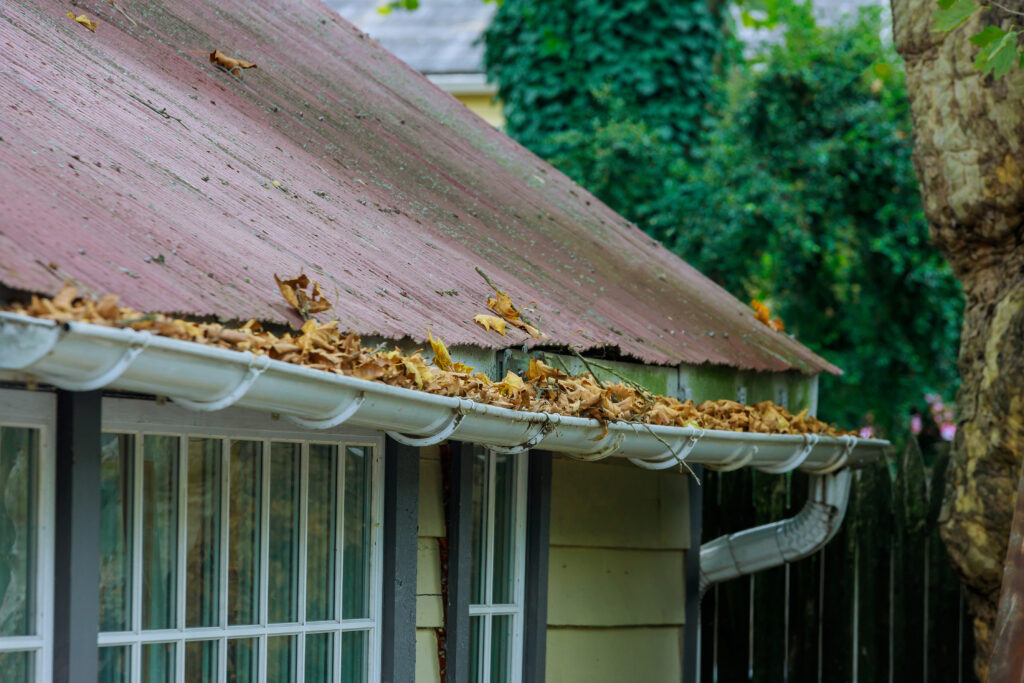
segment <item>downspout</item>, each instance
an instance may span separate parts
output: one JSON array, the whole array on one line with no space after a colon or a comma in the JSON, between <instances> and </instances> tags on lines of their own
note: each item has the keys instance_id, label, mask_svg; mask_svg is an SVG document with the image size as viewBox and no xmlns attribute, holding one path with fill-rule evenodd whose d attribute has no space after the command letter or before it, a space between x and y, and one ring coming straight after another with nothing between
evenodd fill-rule
<instances>
[{"instance_id":1,"label":"downspout","mask_svg":"<svg viewBox=\"0 0 1024 683\"><path fill-rule=\"evenodd\" d=\"M811 475L809 482L810 493L807 502L799 512L791 518L722 536L700 546L700 596L713 584L794 562L812 555L826 545L839 530L846 512L852 475L849 467L833 473Z\"/></svg>"}]
</instances>

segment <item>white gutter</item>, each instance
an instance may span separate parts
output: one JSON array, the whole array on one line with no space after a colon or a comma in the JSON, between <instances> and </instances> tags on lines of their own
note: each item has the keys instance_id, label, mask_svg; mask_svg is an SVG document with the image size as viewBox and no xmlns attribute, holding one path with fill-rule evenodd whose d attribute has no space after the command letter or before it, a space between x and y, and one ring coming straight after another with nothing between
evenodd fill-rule
<instances>
[{"instance_id":1,"label":"white gutter","mask_svg":"<svg viewBox=\"0 0 1024 683\"><path fill-rule=\"evenodd\" d=\"M807 503L794 517L723 536L700 546L700 594L715 583L794 562L809 556L824 547L840 529L847 507L852 473L848 467L836 473L812 476L809 481L810 491Z\"/></svg>"},{"instance_id":2,"label":"white gutter","mask_svg":"<svg viewBox=\"0 0 1024 683\"><path fill-rule=\"evenodd\" d=\"M887 442L878 440L732 432L614 422L602 427L596 420L552 414L517 411L339 375L257 356L131 330L80 323L62 324L9 313L0 313L0 379L32 379L70 390L112 389L164 396L195 410L218 410L232 405L281 414L308 428L329 428L343 423L382 430L403 443L424 446L451 438L485 445L510 453L535 447L590 461L613 456L626 457L639 466L655 469L672 468L684 460L726 470L747 465L774 473L799 469L820 474L869 463L884 452Z\"/></svg>"}]
</instances>

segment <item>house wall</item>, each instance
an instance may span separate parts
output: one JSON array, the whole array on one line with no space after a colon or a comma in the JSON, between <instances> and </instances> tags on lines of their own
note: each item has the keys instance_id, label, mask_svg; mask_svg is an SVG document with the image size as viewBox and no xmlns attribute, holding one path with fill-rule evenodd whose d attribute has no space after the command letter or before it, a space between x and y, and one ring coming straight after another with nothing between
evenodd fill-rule
<instances>
[{"instance_id":1,"label":"house wall","mask_svg":"<svg viewBox=\"0 0 1024 683\"><path fill-rule=\"evenodd\" d=\"M677 681L681 679L685 593L684 558L689 544L688 475L671 472L652 472L617 462L585 463L558 458L553 462L548 606L547 680L561 683L615 681Z\"/></svg>"},{"instance_id":2,"label":"house wall","mask_svg":"<svg viewBox=\"0 0 1024 683\"><path fill-rule=\"evenodd\" d=\"M467 94L453 93L458 100L464 104L474 113L481 117L488 123L498 129L503 129L505 121L503 114L502 103L496 99L493 94Z\"/></svg>"}]
</instances>

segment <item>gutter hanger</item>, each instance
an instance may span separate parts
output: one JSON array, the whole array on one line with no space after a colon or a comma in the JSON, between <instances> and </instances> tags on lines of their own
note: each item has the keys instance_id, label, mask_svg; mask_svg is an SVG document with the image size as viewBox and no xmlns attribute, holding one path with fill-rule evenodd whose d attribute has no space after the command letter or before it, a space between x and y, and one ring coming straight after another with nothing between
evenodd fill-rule
<instances>
[{"instance_id":1,"label":"gutter hanger","mask_svg":"<svg viewBox=\"0 0 1024 683\"><path fill-rule=\"evenodd\" d=\"M791 563L810 556L825 546L838 531L844 518L848 502L852 473L848 467L834 473L814 475L809 479L810 493L805 506L792 518L756 527L720 537L700 546L700 596L712 585L726 580Z\"/></svg>"},{"instance_id":2,"label":"gutter hanger","mask_svg":"<svg viewBox=\"0 0 1024 683\"><path fill-rule=\"evenodd\" d=\"M647 469L666 469L687 462L722 468L751 466L775 473L798 469L818 474L866 464L885 453L887 441L837 437L733 432L619 422L602 425L590 418L513 410L354 378L253 355L131 330L74 322L62 324L10 313L0 313L0 379L23 381L31 378L66 389L79 391L102 388L163 396L194 410L220 410L231 405L280 414L305 427L315 429L346 425L382 430L401 442L425 446L448 438L485 445L511 454L538 447L586 461L622 456Z\"/></svg>"}]
</instances>

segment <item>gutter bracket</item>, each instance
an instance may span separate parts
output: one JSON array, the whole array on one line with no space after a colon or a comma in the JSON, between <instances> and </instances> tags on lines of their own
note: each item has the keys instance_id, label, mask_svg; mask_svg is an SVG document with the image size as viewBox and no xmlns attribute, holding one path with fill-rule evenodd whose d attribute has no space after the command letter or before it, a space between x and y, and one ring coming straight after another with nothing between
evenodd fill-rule
<instances>
[{"instance_id":1,"label":"gutter bracket","mask_svg":"<svg viewBox=\"0 0 1024 683\"><path fill-rule=\"evenodd\" d=\"M814 447L820 439L819 434L803 434L804 443L793 456L784 461L777 464L758 467L759 470L767 473L778 474L785 473L798 468L807 459Z\"/></svg>"},{"instance_id":2,"label":"gutter bracket","mask_svg":"<svg viewBox=\"0 0 1024 683\"><path fill-rule=\"evenodd\" d=\"M535 447L547 437L555 427L555 422L550 421L542 423L540 428L536 434L521 444L509 447L490 445L488 449L498 454L505 455L513 455L521 453Z\"/></svg>"},{"instance_id":3,"label":"gutter bracket","mask_svg":"<svg viewBox=\"0 0 1024 683\"><path fill-rule=\"evenodd\" d=\"M53 383L65 390L82 392L99 389L113 382L123 374L137 357L148 345L153 337L149 331L138 331L127 329L125 333L129 333L130 339L120 358L107 369L84 379L75 380L62 378L56 379Z\"/></svg>"},{"instance_id":4,"label":"gutter bracket","mask_svg":"<svg viewBox=\"0 0 1024 683\"><path fill-rule=\"evenodd\" d=\"M460 412L456 412L448 422L438 431L431 435L420 437L412 437L393 431L387 431L386 434L396 441L404 445L416 447L426 447L436 445L448 439L458 428L464 417L464 413Z\"/></svg>"},{"instance_id":5,"label":"gutter bracket","mask_svg":"<svg viewBox=\"0 0 1024 683\"><path fill-rule=\"evenodd\" d=\"M818 474L829 474L838 471L846 465L858 441L858 437L854 435L845 435L836 438L843 442L843 447L835 459L816 471Z\"/></svg>"},{"instance_id":6,"label":"gutter bracket","mask_svg":"<svg viewBox=\"0 0 1024 683\"><path fill-rule=\"evenodd\" d=\"M757 453L759 449L758 445L752 444L743 449L739 449L733 457L720 464L705 464L704 468L720 472L728 472L737 470L742 468L749 464Z\"/></svg>"},{"instance_id":7,"label":"gutter bracket","mask_svg":"<svg viewBox=\"0 0 1024 683\"><path fill-rule=\"evenodd\" d=\"M342 424L352 417L364 403L366 398L365 392L359 392L356 397L346 404L339 404L338 408L328 417L320 419L309 419L291 415L287 415L289 420L304 427L314 429L326 429L338 426Z\"/></svg>"},{"instance_id":8,"label":"gutter bracket","mask_svg":"<svg viewBox=\"0 0 1024 683\"><path fill-rule=\"evenodd\" d=\"M584 455L565 452L564 455L575 460L590 462L599 461L611 456L619 450L624 439L624 433L619 432L612 444L599 451L589 454Z\"/></svg>"},{"instance_id":9,"label":"gutter bracket","mask_svg":"<svg viewBox=\"0 0 1024 683\"><path fill-rule=\"evenodd\" d=\"M223 409L232 405L244 396L259 377L269 366L271 360L269 356L263 355L254 355L249 352L245 352L250 354L250 361L245 375L232 390L218 398L209 400L194 400L171 397L174 402L192 410L203 411L214 411Z\"/></svg>"},{"instance_id":10,"label":"gutter bracket","mask_svg":"<svg viewBox=\"0 0 1024 683\"><path fill-rule=\"evenodd\" d=\"M670 448L667 454L652 459L628 458L631 463L643 469L652 470L662 470L683 464L687 456L693 451L700 439L704 436L705 431L702 427L698 433L689 436L684 444L677 449Z\"/></svg>"}]
</instances>

